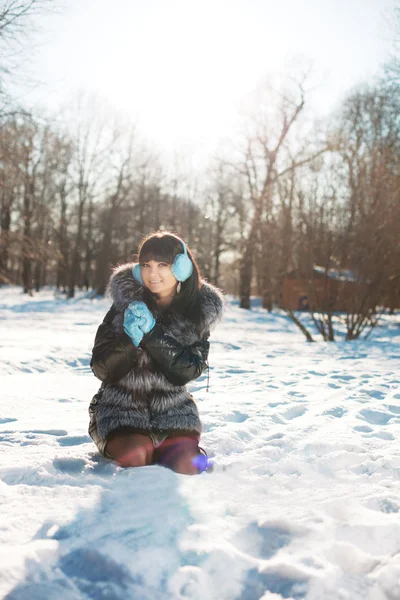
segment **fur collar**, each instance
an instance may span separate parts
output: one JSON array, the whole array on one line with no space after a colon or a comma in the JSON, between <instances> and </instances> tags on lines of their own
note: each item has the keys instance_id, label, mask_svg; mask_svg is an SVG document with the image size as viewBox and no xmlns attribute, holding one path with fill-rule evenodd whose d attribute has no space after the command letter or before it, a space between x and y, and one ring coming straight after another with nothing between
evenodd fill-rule
<instances>
[{"instance_id":1,"label":"fur collar","mask_svg":"<svg viewBox=\"0 0 400 600\"><path fill-rule=\"evenodd\" d=\"M126 263L115 268L111 276L108 289L113 301L115 308L119 311L124 311L130 302L143 299L143 288L133 277L132 270L136 263ZM209 330L215 326L222 317L225 302L222 292L217 288L204 280L201 280L200 297L200 329L203 331Z\"/></svg>"}]
</instances>

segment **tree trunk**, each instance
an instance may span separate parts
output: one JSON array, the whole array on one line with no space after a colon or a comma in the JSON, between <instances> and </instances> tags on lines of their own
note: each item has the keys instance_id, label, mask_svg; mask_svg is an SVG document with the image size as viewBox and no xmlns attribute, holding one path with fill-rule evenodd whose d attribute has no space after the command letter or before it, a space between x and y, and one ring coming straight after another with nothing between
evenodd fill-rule
<instances>
[{"instance_id":1,"label":"tree trunk","mask_svg":"<svg viewBox=\"0 0 400 600\"><path fill-rule=\"evenodd\" d=\"M113 206L104 214L104 231L100 250L96 260L95 285L96 295L104 296L106 291L110 268L111 256L113 221Z\"/></svg>"},{"instance_id":2,"label":"tree trunk","mask_svg":"<svg viewBox=\"0 0 400 600\"><path fill-rule=\"evenodd\" d=\"M220 199L219 205L219 209L217 215L216 226L216 230L214 250L214 267L213 280L215 285L219 285L220 271L220 262L221 248L223 240L223 233L224 227L223 212L222 203Z\"/></svg>"},{"instance_id":3,"label":"tree trunk","mask_svg":"<svg viewBox=\"0 0 400 600\"><path fill-rule=\"evenodd\" d=\"M79 201L78 220L78 228L76 238L75 247L73 252L70 273L68 287L68 294L67 296L69 299L75 297L75 288L76 284L79 280L80 270L80 256L82 235L83 225L83 215L84 203L85 199L84 198Z\"/></svg>"},{"instance_id":4,"label":"tree trunk","mask_svg":"<svg viewBox=\"0 0 400 600\"><path fill-rule=\"evenodd\" d=\"M7 272L8 274L9 241L9 237L11 220L11 216L10 203L6 202L2 207L0 218L0 284L8 282Z\"/></svg>"},{"instance_id":5,"label":"tree trunk","mask_svg":"<svg viewBox=\"0 0 400 600\"><path fill-rule=\"evenodd\" d=\"M31 229L32 207L33 200L34 188L34 182L26 179L24 188L23 209L23 230L22 253L22 274L23 292L32 295L31 252L32 252Z\"/></svg>"},{"instance_id":6,"label":"tree trunk","mask_svg":"<svg viewBox=\"0 0 400 600\"><path fill-rule=\"evenodd\" d=\"M257 236L261 213L261 199L259 199L256 208L249 237L245 246L245 249L240 264L240 282L239 286L240 304L239 303L240 308L249 309L251 308L250 301L252 277L253 275L253 262L256 244Z\"/></svg>"},{"instance_id":7,"label":"tree trunk","mask_svg":"<svg viewBox=\"0 0 400 600\"><path fill-rule=\"evenodd\" d=\"M154 191L154 201L153 206L154 222L153 220L154 226L154 230L158 230L159 229L161 225L162 219L160 219L160 211L161 197L160 188L156 187Z\"/></svg>"},{"instance_id":8,"label":"tree trunk","mask_svg":"<svg viewBox=\"0 0 400 600\"><path fill-rule=\"evenodd\" d=\"M312 336L307 329L295 315L292 310L288 309L285 309L285 310L292 320L300 330L305 336L308 342L314 342L314 340Z\"/></svg>"},{"instance_id":9,"label":"tree trunk","mask_svg":"<svg viewBox=\"0 0 400 600\"><path fill-rule=\"evenodd\" d=\"M251 235L248 242L243 256L241 260L240 269L240 282L239 286L240 304L240 308L247 309L251 309L250 303L252 272L253 265L254 243Z\"/></svg>"},{"instance_id":10,"label":"tree trunk","mask_svg":"<svg viewBox=\"0 0 400 600\"><path fill-rule=\"evenodd\" d=\"M264 228L264 235L262 235L261 257L262 255L261 264L261 285L262 307L272 313L273 303L273 291L272 268L273 258L272 254L273 250L272 246L271 237L272 233L266 222Z\"/></svg>"},{"instance_id":11,"label":"tree trunk","mask_svg":"<svg viewBox=\"0 0 400 600\"><path fill-rule=\"evenodd\" d=\"M58 245L59 257L57 263L56 286L58 289L62 287L65 290L67 283L68 248L67 231L67 219L66 215L67 211L67 202L66 198L65 187L60 190L60 212L58 238Z\"/></svg>"},{"instance_id":12,"label":"tree trunk","mask_svg":"<svg viewBox=\"0 0 400 600\"><path fill-rule=\"evenodd\" d=\"M93 202L91 197L90 199L88 209L88 225L86 234L85 247L85 265L83 278L82 285L84 289L89 290L91 282L91 265L93 252L92 249L92 240L93 218Z\"/></svg>"}]
</instances>

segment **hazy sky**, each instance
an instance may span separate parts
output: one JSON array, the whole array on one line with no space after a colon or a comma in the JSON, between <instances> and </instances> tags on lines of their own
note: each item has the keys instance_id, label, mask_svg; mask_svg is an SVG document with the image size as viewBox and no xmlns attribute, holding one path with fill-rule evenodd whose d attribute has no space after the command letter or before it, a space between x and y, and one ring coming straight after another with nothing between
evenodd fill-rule
<instances>
[{"instance_id":1,"label":"hazy sky","mask_svg":"<svg viewBox=\"0 0 400 600\"><path fill-rule=\"evenodd\" d=\"M63 14L44 21L46 43L40 48L34 63L35 70L46 85L35 92L34 100L55 109L80 89L97 92L113 106L131 115L145 135L162 149L195 154L202 159L215 149L221 137L229 136L240 110L259 81L269 73L280 70L291 57L300 55L313 63L315 88L310 99L318 111L328 112L350 87L375 74L391 49L391 31L385 20L391 13L392 0L114 0L66 0Z\"/></svg>"}]
</instances>

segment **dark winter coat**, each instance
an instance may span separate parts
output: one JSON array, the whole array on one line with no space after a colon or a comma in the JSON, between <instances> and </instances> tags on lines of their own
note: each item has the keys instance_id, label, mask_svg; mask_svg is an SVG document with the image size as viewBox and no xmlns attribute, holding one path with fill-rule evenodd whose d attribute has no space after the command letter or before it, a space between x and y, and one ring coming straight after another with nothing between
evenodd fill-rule
<instances>
[{"instance_id":1,"label":"dark winter coat","mask_svg":"<svg viewBox=\"0 0 400 600\"><path fill-rule=\"evenodd\" d=\"M187 434L201 434L201 425L196 404L184 384L199 377L207 367L210 330L222 316L223 298L219 290L204 280L199 291L200 297L199 319L196 323L168 308L162 313L153 329L144 336L139 348L135 347L123 329L124 312L130 302L143 299L143 288L133 279L132 272L133 264L125 264L115 270L110 280L109 289L114 303L97 332L92 356L91 367L95 375L103 382L98 393L93 397L89 409L90 418L89 433L103 454L109 432L126 425L138 433L155 433L168 435Z\"/></svg>"}]
</instances>

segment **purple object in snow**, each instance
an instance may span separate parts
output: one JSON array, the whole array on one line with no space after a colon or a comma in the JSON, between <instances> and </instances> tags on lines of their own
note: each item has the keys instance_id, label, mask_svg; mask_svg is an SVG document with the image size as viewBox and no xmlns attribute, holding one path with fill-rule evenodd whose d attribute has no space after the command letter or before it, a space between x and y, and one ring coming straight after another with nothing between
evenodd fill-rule
<instances>
[{"instance_id":1,"label":"purple object in snow","mask_svg":"<svg viewBox=\"0 0 400 600\"><path fill-rule=\"evenodd\" d=\"M192 460L193 465L201 472L205 471L210 466L211 462L212 461L209 461L208 457L202 454L198 454L200 455L195 456Z\"/></svg>"}]
</instances>

